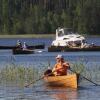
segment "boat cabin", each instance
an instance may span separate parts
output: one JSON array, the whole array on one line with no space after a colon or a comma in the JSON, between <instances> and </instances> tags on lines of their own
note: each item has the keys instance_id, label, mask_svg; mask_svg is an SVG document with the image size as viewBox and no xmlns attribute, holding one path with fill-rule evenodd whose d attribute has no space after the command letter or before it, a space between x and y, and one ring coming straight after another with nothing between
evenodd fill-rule
<instances>
[{"instance_id":1,"label":"boat cabin","mask_svg":"<svg viewBox=\"0 0 100 100\"><path fill-rule=\"evenodd\" d=\"M71 28L60 28L56 29L56 39L52 42L52 46L70 46L68 45L72 46L70 45L75 46L73 45L77 46L75 45L81 45L82 42L83 44L85 40L85 36L84 38L83 36L78 34L78 33L73 32Z\"/></svg>"}]
</instances>

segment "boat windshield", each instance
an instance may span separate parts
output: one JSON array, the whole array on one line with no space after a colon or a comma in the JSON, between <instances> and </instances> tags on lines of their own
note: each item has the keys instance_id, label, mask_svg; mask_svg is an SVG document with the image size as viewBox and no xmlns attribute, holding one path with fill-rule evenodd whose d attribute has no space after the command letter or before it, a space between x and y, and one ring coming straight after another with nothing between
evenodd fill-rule
<instances>
[{"instance_id":1,"label":"boat windshield","mask_svg":"<svg viewBox=\"0 0 100 100\"><path fill-rule=\"evenodd\" d=\"M70 28L64 28L64 35L73 34L74 33L72 29Z\"/></svg>"},{"instance_id":2,"label":"boat windshield","mask_svg":"<svg viewBox=\"0 0 100 100\"><path fill-rule=\"evenodd\" d=\"M62 36L72 34L74 33L75 35L75 32L73 32L72 28L58 28L57 30L58 36Z\"/></svg>"},{"instance_id":3,"label":"boat windshield","mask_svg":"<svg viewBox=\"0 0 100 100\"><path fill-rule=\"evenodd\" d=\"M58 35L59 36L63 36L64 35L63 31L59 30Z\"/></svg>"}]
</instances>

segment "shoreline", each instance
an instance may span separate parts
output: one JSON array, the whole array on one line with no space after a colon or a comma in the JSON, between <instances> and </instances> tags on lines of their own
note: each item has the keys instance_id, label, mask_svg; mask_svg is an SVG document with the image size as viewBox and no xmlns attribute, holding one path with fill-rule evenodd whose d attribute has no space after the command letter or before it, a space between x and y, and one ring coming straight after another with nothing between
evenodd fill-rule
<instances>
[{"instance_id":1,"label":"shoreline","mask_svg":"<svg viewBox=\"0 0 100 100\"><path fill-rule=\"evenodd\" d=\"M0 38L51 38L55 37L55 34L30 34L26 35L28 34L24 34L22 35L0 35Z\"/></svg>"},{"instance_id":2,"label":"shoreline","mask_svg":"<svg viewBox=\"0 0 100 100\"><path fill-rule=\"evenodd\" d=\"M24 34L22 35L0 35L0 38L53 38L57 36L54 34ZM82 36L89 37L100 37L100 35L84 35Z\"/></svg>"}]
</instances>

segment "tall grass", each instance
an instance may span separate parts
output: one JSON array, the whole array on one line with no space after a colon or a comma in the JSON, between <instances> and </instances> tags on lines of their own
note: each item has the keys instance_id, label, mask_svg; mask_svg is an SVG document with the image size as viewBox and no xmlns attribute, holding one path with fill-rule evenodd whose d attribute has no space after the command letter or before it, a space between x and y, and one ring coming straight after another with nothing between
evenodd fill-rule
<instances>
[{"instance_id":1,"label":"tall grass","mask_svg":"<svg viewBox=\"0 0 100 100\"><path fill-rule=\"evenodd\" d=\"M12 59L10 63L6 65L2 68L0 68L0 84L2 84L7 85L5 84L9 85L7 84L13 84L23 86L26 84L24 83L31 83L31 82L36 80L40 78L43 74L44 72L48 67L49 66L45 63L46 64L42 63L38 65L40 66L36 66L28 64L30 66L26 67L28 66L25 66L25 64L15 64L14 59Z\"/></svg>"},{"instance_id":2,"label":"tall grass","mask_svg":"<svg viewBox=\"0 0 100 100\"><path fill-rule=\"evenodd\" d=\"M81 62L77 62L73 64L72 63L72 68L74 72L79 73L79 74L84 72L85 68L85 65Z\"/></svg>"},{"instance_id":3,"label":"tall grass","mask_svg":"<svg viewBox=\"0 0 100 100\"><path fill-rule=\"evenodd\" d=\"M11 63L4 66L6 67L0 68L0 84L16 84L22 86L24 86L26 82L27 83L31 83L31 82L36 80L42 77L43 74L46 69L47 71L48 66L50 66L48 62L47 64L45 63L39 65L41 66L36 66L39 68L33 67L35 66L30 66L26 67L23 65L17 65L13 63L15 62ZM89 79L93 80L94 81L99 81L100 83L100 66L98 66L98 65L93 68L87 67L85 66L87 65L82 62L76 62L72 64L71 67L73 71L82 75L83 75Z\"/></svg>"},{"instance_id":4,"label":"tall grass","mask_svg":"<svg viewBox=\"0 0 100 100\"><path fill-rule=\"evenodd\" d=\"M80 75L81 77L81 75L89 79L90 80L91 80L100 84L100 66L95 64L94 63L94 67L93 65L91 66L86 65L88 64L87 62L87 64L82 62L74 62L76 63L72 64L72 67L70 68L72 68L74 72L81 74ZM83 77L83 79L84 79L84 78Z\"/></svg>"},{"instance_id":5,"label":"tall grass","mask_svg":"<svg viewBox=\"0 0 100 100\"><path fill-rule=\"evenodd\" d=\"M35 68L31 67L25 67L22 65L16 66L12 64L9 64L4 67L5 68L0 69L0 83L6 84L13 83L20 85L24 85L26 81L27 82L32 82L30 81L35 80L35 78L38 74L38 72Z\"/></svg>"}]
</instances>

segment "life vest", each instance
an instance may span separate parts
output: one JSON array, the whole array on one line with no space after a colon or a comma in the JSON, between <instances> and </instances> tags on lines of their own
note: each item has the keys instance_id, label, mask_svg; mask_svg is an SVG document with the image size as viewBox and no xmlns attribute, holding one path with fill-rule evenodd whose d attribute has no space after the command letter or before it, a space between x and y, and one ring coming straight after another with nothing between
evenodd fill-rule
<instances>
[{"instance_id":1,"label":"life vest","mask_svg":"<svg viewBox=\"0 0 100 100\"><path fill-rule=\"evenodd\" d=\"M69 69L69 64L67 63L63 63L61 66L61 63L57 63L56 65L55 63L55 66L53 70L54 70L54 74L61 75L66 75L67 73L68 67Z\"/></svg>"}]
</instances>

